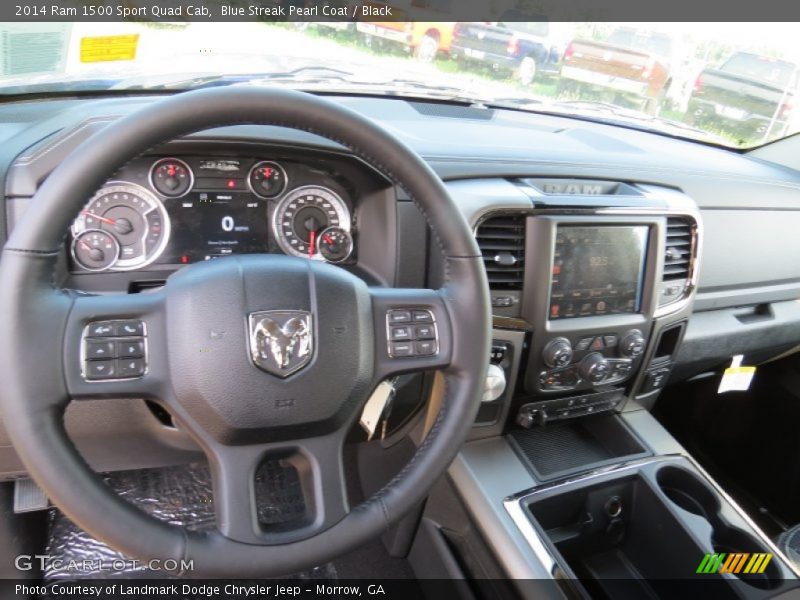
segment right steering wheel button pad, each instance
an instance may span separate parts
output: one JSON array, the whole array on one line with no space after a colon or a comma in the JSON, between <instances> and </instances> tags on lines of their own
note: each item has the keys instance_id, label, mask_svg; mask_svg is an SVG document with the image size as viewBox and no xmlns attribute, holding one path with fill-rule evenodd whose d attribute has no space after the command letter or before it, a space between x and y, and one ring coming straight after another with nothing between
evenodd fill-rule
<instances>
[{"instance_id":1,"label":"right steering wheel button pad","mask_svg":"<svg viewBox=\"0 0 800 600\"><path fill-rule=\"evenodd\" d=\"M386 319L389 344L389 357L394 358L404 358L426 356L431 356L438 353L438 332L433 314L430 310L410 309L400 308L387 311Z\"/></svg>"},{"instance_id":2,"label":"right steering wheel button pad","mask_svg":"<svg viewBox=\"0 0 800 600\"><path fill-rule=\"evenodd\" d=\"M126 319L128 320L90 322L84 329L81 352L83 378L87 381L108 381L137 378L143 376L147 369L147 356L145 338L145 326L142 320Z\"/></svg>"}]
</instances>

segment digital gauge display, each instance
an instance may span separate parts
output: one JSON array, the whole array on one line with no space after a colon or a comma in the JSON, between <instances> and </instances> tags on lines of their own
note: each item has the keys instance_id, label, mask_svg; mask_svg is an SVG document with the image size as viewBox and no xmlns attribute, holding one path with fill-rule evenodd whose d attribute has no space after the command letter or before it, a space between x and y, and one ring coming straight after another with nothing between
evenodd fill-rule
<instances>
[{"instance_id":1,"label":"digital gauge display","mask_svg":"<svg viewBox=\"0 0 800 600\"><path fill-rule=\"evenodd\" d=\"M170 242L161 262L176 264L185 264L207 260L234 254L267 253L269 230L264 202L258 200L246 192L210 193L191 193L172 206L170 212L173 224L173 230Z\"/></svg>"}]
</instances>

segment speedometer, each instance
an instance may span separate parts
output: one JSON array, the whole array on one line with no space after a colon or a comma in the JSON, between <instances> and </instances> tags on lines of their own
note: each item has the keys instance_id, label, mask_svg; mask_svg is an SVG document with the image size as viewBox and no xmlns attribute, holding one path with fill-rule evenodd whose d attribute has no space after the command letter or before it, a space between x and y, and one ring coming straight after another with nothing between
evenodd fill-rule
<instances>
[{"instance_id":1,"label":"speedometer","mask_svg":"<svg viewBox=\"0 0 800 600\"><path fill-rule=\"evenodd\" d=\"M148 265L157 259L165 249L170 233L170 220L163 204L153 193L140 186L125 182L112 182L100 189L87 204L73 223L72 230L73 237L78 238L82 232L89 230L98 230L106 233L115 239L119 246L118 258L106 268L117 271L123 271L135 269Z\"/></svg>"},{"instance_id":2,"label":"speedometer","mask_svg":"<svg viewBox=\"0 0 800 600\"><path fill-rule=\"evenodd\" d=\"M320 186L305 186L293 190L284 197L274 211L272 219L273 232L280 246L287 254L319 260L325 260L319 251L319 236L328 227L337 227L349 232L351 227L351 218L347 207L341 197L331 190Z\"/></svg>"}]
</instances>

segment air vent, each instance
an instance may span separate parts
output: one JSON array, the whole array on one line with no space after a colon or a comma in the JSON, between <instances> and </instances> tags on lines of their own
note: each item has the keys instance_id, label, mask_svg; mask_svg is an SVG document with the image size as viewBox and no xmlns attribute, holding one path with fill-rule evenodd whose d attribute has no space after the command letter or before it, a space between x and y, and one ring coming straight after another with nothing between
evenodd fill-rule
<instances>
[{"instance_id":1,"label":"air vent","mask_svg":"<svg viewBox=\"0 0 800 600\"><path fill-rule=\"evenodd\" d=\"M520 290L523 284L524 270L525 224L525 217L520 215L493 217L483 222L478 228L476 234L477 241L482 253L489 284L490 290Z\"/></svg>"},{"instance_id":2,"label":"air vent","mask_svg":"<svg viewBox=\"0 0 800 600\"><path fill-rule=\"evenodd\" d=\"M667 218L667 235L664 258L664 264L663 281L688 279L692 248L692 226L688 220L681 218Z\"/></svg>"}]
</instances>

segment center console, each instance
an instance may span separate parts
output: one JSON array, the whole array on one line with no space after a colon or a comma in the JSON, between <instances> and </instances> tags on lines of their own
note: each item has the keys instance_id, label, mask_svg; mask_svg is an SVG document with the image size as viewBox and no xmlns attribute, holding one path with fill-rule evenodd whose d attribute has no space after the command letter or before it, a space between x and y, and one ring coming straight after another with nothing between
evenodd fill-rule
<instances>
[{"instance_id":1,"label":"center console","mask_svg":"<svg viewBox=\"0 0 800 600\"><path fill-rule=\"evenodd\" d=\"M474 227L485 263L494 312L490 377L472 436L428 499L409 560L422 577L468 579L476 597L681 598L697 595L724 599L793 597L800 591L796 569L771 541L647 410L668 380L692 308L700 250L701 223L698 210L689 197L675 190L642 184L533 179L450 183L450 189ZM509 577L513 591L500 593L488 583Z\"/></svg>"},{"instance_id":2,"label":"center console","mask_svg":"<svg viewBox=\"0 0 800 600\"><path fill-rule=\"evenodd\" d=\"M508 394L495 400L496 424L509 418L524 429L594 414L623 410L628 399L653 400L670 375L671 358L678 346L695 290L700 237L700 214L691 199L677 191L654 186L600 182L578 186L559 181L534 179L494 184L496 193L504 195L503 201L485 199L490 209L470 214L486 266L495 317L495 347L503 346L517 361L508 365ZM475 194L491 194L490 183L454 185ZM491 423L492 410L485 405L478 424L483 427ZM509 345L507 331L523 332L521 345ZM479 199L465 199L465 206L477 206ZM601 193L584 194L587 188ZM497 427L486 432L496 434Z\"/></svg>"}]
</instances>

